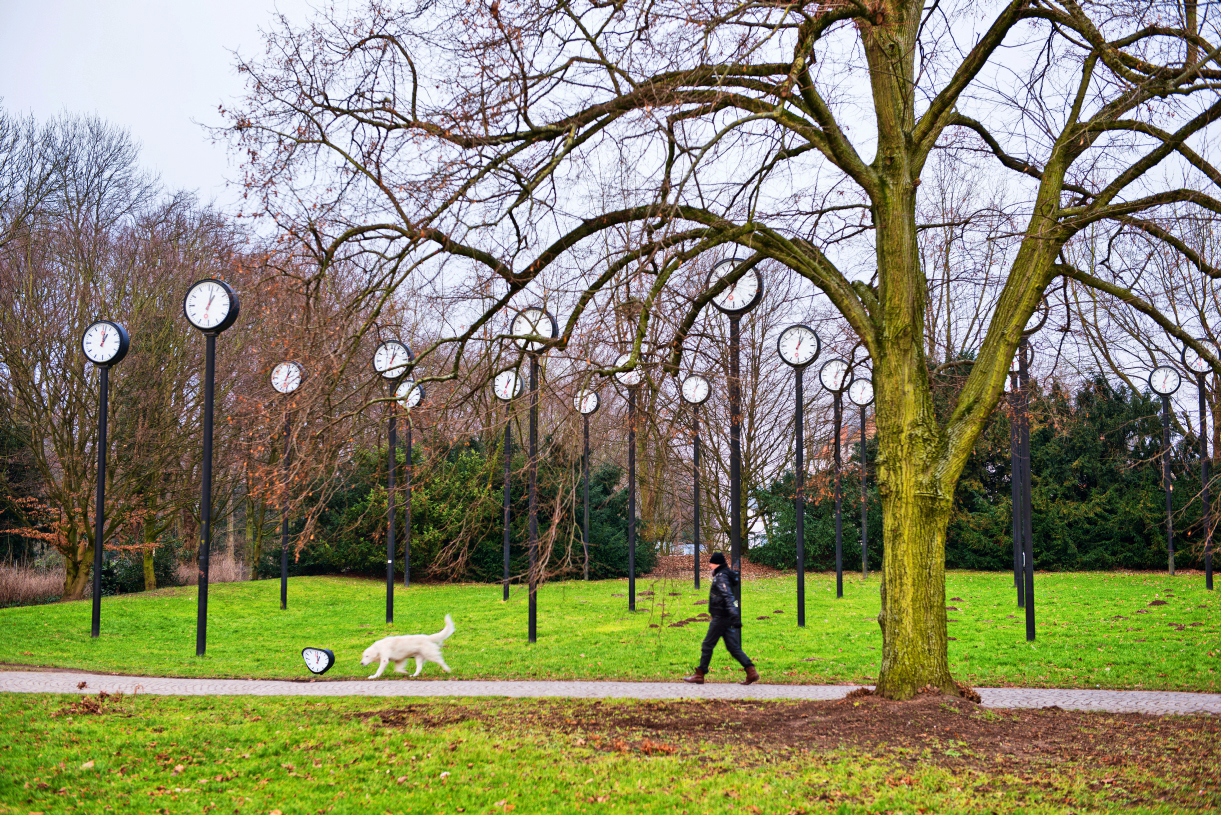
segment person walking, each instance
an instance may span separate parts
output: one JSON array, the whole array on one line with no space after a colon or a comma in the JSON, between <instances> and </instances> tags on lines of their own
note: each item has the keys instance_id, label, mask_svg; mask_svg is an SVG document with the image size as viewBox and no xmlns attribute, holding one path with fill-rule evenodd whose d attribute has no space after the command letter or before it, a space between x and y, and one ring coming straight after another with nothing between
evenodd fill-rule
<instances>
[{"instance_id":1,"label":"person walking","mask_svg":"<svg viewBox=\"0 0 1221 815\"><path fill-rule=\"evenodd\" d=\"M745 668L746 676L743 685L749 685L761 678L754 664L741 648L741 612L735 593L740 581L739 574L729 568L723 553L715 551L709 559L709 564L714 567L710 589L708 607L711 618L708 630L702 644L702 652L700 664L692 675L685 677L683 681L692 684L704 684L714 650L718 641L723 639L727 650Z\"/></svg>"}]
</instances>

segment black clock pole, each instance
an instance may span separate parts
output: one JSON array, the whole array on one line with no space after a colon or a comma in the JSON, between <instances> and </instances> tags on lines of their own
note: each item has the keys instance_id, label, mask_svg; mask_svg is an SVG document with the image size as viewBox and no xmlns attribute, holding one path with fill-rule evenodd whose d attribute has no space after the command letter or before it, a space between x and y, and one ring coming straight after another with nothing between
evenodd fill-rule
<instances>
[{"instance_id":1,"label":"black clock pole","mask_svg":"<svg viewBox=\"0 0 1221 815\"><path fill-rule=\"evenodd\" d=\"M1209 491L1210 463L1208 452L1207 431L1206 377L1205 373L1197 373L1200 423L1200 446L1202 497L1202 521L1204 529L1205 541L1204 553L1205 567L1206 589L1213 590L1212 556L1212 532L1210 514L1210 495Z\"/></svg>"},{"instance_id":2,"label":"black clock pole","mask_svg":"<svg viewBox=\"0 0 1221 815\"><path fill-rule=\"evenodd\" d=\"M1017 604L1019 608L1024 606L1024 580L1022 566L1022 509L1024 505L1022 501L1021 474L1019 459L1019 398L1017 394L1018 384L1016 371L1010 371L1010 391L1009 396L1011 411L1011 509L1013 556L1013 580L1016 590Z\"/></svg>"},{"instance_id":3,"label":"black clock pole","mask_svg":"<svg viewBox=\"0 0 1221 815\"><path fill-rule=\"evenodd\" d=\"M796 550L797 574L797 626L805 627L805 557L804 534L804 419L803 368L797 367L795 371L796 392L795 397L795 439L796 455L795 478Z\"/></svg>"},{"instance_id":4,"label":"black clock pole","mask_svg":"<svg viewBox=\"0 0 1221 815\"><path fill-rule=\"evenodd\" d=\"M530 379L531 397L529 427L529 582L528 639L529 643L536 643L537 596L537 558L538 536L537 511L537 462L538 458L537 439L537 432L539 401L538 380L538 354L530 354Z\"/></svg>"},{"instance_id":5,"label":"black clock pole","mask_svg":"<svg viewBox=\"0 0 1221 815\"><path fill-rule=\"evenodd\" d=\"M635 583L636 515L636 462L635 458L636 438L635 428L636 420L636 386L629 386L628 409L628 463L629 471L628 494L629 505L628 518L628 558L629 584L628 588L629 610L634 612L636 604Z\"/></svg>"},{"instance_id":6,"label":"black clock pole","mask_svg":"<svg viewBox=\"0 0 1221 815\"><path fill-rule=\"evenodd\" d=\"M868 578L868 552L867 533L868 529L867 516L867 482L868 472L866 450L866 405L860 405L860 449L861 509L861 548L862 578Z\"/></svg>"},{"instance_id":7,"label":"black clock pole","mask_svg":"<svg viewBox=\"0 0 1221 815\"><path fill-rule=\"evenodd\" d=\"M404 589L410 586L410 553L411 531L412 497L412 439L413 421L409 410L406 419L406 457L404 478L405 504L404 547Z\"/></svg>"},{"instance_id":8,"label":"black clock pole","mask_svg":"<svg viewBox=\"0 0 1221 815\"><path fill-rule=\"evenodd\" d=\"M201 531L198 561L198 591L196 656L205 656L206 649L207 608L209 567L211 536L212 470L213 448L213 418L216 333L208 332L205 336L205 377L203 429L202 492L200 512L201 518Z\"/></svg>"},{"instance_id":9,"label":"black clock pole","mask_svg":"<svg viewBox=\"0 0 1221 815\"><path fill-rule=\"evenodd\" d=\"M842 422L842 391L836 391L833 398L834 408L834 489L835 511L835 547L836 569L836 591L837 599L843 597L842 528L842 487L841 483L842 465L841 444Z\"/></svg>"},{"instance_id":10,"label":"black clock pole","mask_svg":"<svg viewBox=\"0 0 1221 815\"><path fill-rule=\"evenodd\" d=\"M386 620L388 624L393 622L394 604L394 560L397 541L395 526L396 507L395 502L395 480L397 439L396 432L396 400L391 400L390 405L390 416L388 426L388 457L387 461L388 471L388 521L386 555Z\"/></svg>"},{"instance_id":11,"label":"black clock pole","mask_svg":"<svg viewBox=\"0 0 1221 815\"><path fill-rule=\"evenodd\" d=\"M589 414L583 414L583 507L584 513L582 538L584 561L583 580L589 581L589 529L590 519L589 494Z\"/></svg>"},{"instance_id":12,"label":"black clock pole","mask_svg":"<svg viewBox=\"0 0 1221 815\"><path fill-rule=\"evenodd\" d=\"M730 493L731 506L730 521L730 540L732 568L740 573L741 567L741 404L740 381L740 317L735 313L730 313L730 360L729 392L730 412ZM735 585L735 593L741 609L741 580Z\"/></svg>"},{"instance_id":13,"label":"black clock pole","mask_svg":"<svg viewBox=\"0 0 1221 815\"><path fill-rule=\"evenodd\" d=\"M1169 396L1161 395L1162 407L1161 415L1162 423L1162 479L1164 488L1166 512L1166 531L1168 558L1168 569L1170 577L1175 575L1172 504L1170 472L1170 401Z\"/></svg>"},{"instance_id":14,"label":"black clock pole","mask_svg":"<svg viewBox=\"0 0 1221 815\"><path fill-rule=\"evenodd\" d=\"M506 401L506 420L504 438L504 468L503 503L503 600L508 602L510 590L510 482L511 460L511 402Z\"/></svg>"},{"instance_id":15,"label":"black clock pole","mask_svg":"<svg viewBox=\"0 0 1221 815\"><path fill-rule=\"evenodd\" d=\"M100 633L101 599L101 574L103 565L104 515L105 491L105 469L107 444L108 392L108 377L109 365L100 365L100 395L98 429L98 444L97 479L95 500L94 539L94 558L92 580L92 611L91 638L97 638Z\"/></svg>"},{"instance_id":16,"label":"black clock pole","mask_svg":"<svg viewBox=\"0 0 1221 815\"><path fill-rule=\"evenodd\" d=\"M1027 641L1035 641L1034 565L1033 552L1031 452L1029 416L1030 393L1028 372L1029 354L1029 342L1024 336L1019 345L1019 375L1021 411L1019 429L1019 464L1022 480L1022 520L1024 591L1026 634Z\"/></svg>"},{"instance_id":17,"label":"black clock pole","mask_svg":"<svg viewBox=\"0 0 1221 815\"><path fill-rule=\"evenodd\" d=\"M700 560L700 512L699 481L700 445L698 405L694 405L693 410L694 454L693 463L693 562L694 588L699 590L701 565Z\"/></svg>"},{"instance_id":18,"label":"black clock pole","mask_svg":"<svg viewBox=\"0 0 1221 815\"><path fill-rule=\"evenodd\" d=\"M281 518L282 547L281 558L281 582L280 601L282 611L287 609L288 546L289 530L287 488L288 490L291 420L291 414L285 420L283 463L285 494L283 498Z\"/></svg>"}]
</instances>

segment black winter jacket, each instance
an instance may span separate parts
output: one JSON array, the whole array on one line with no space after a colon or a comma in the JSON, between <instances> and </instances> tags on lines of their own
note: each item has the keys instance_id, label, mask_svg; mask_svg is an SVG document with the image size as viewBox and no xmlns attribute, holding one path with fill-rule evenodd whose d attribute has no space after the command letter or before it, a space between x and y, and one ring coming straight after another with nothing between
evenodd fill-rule
<instances>
[{"instance_id":1,"label":"black winter jacket","mask_svg":"<svg viewBox=\"0 0 1221 815\"><path fill-rule=\"evenodd\" d=\"M739 583L739 574L725 565L719 565L714 572L710 588L709 601L709 614L713 617L729 617L738 620L740 626L740 609L734 592Z\"/></svg>"}]
</instances>

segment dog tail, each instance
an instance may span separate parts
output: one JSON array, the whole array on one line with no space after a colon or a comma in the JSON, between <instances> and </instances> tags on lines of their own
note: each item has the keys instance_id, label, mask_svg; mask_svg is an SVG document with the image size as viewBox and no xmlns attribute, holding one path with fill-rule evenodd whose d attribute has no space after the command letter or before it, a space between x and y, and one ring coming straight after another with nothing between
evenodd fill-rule
<instances>
[{"instance_id":1,"label":"dog tail","mask_svg":"<svg viewBox=\"0 0 1221 815\"><path fill-rule=\"evenodd\" d=\"M452 619L447 613L445 616L445 627L439 632L429 636L430 640L436 643L443 643L454 633L455 629Z\"/></svg>"}]
</instances>

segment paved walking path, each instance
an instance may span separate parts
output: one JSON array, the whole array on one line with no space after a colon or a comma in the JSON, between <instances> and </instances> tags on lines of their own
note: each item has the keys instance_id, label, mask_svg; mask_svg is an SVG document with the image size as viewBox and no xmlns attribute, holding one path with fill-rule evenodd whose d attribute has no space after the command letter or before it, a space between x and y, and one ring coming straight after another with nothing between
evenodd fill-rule
<instances>
[{"instance_id":1,"label":"paved walking path","mask_svg":"<svg viewBox=\"0 0 1221 815\"><path fill-rule=\"evenodd\" d=\"M187 696L226 695L283 696L455 697L463 696L670 699L675 698L836 700L859 686L849 685L788 685L711 683L699 686L676 682L425 680L395 677L376 680L298 681L114 676L79 672L13 671L0 673L0 692L31 693L95 693L99 691ZM1038 708L1056 706L1065 709L1156 714L1221 714L1221 694L1151 691L1008 688L977 688L984 706L996 708Z\"/></svg>"}]
</instances>

